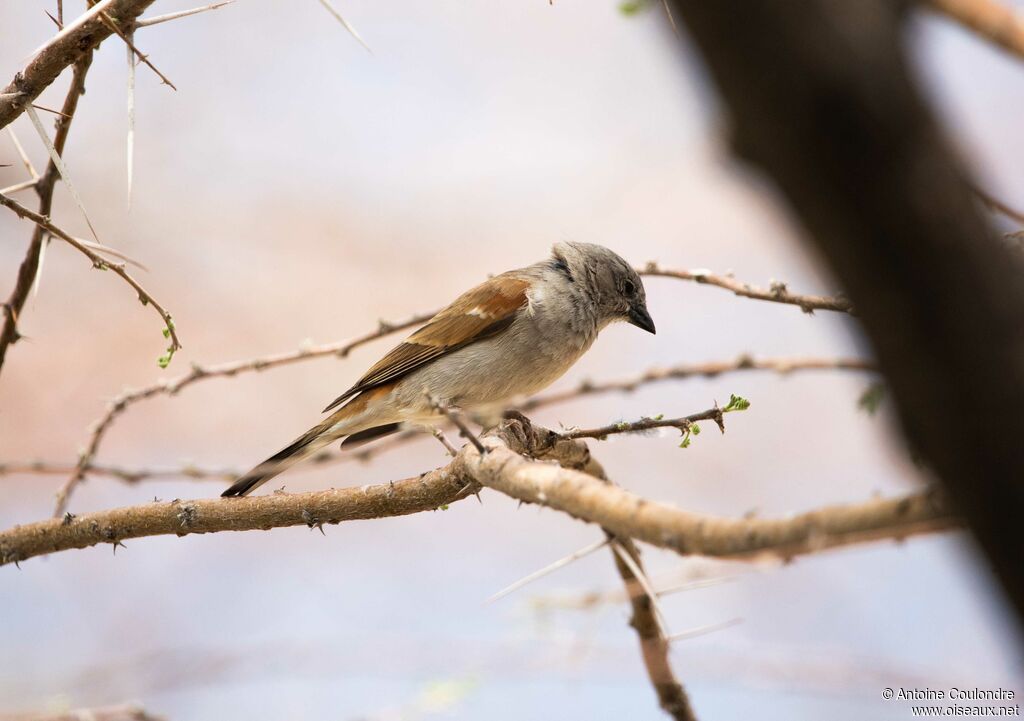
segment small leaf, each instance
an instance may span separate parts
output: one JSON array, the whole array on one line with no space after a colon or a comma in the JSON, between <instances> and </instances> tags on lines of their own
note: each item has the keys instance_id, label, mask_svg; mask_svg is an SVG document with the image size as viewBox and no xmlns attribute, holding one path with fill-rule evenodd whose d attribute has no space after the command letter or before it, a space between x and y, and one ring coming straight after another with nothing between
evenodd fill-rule
<instances>
[{"instance_id":1,"label":"small leaf","mask_svg":"<svg viewBox=\"0 0 1024 721\"><path fill-rule=\"evenodd\" d=\"M689 447L691 442L691 439L689 435L685 436L678 447L685 449Z\"/></svg>"},{"instance_id":2,"label":"small leaf","mask_svg":"<svg viewBox=\"0 0 1024 721\"><path fill-rule=\"evenodd\" d=\"M862 393L858 401L858 407L870 415L874 415L878 410L886 394L886 389L884 384L880 382L876 382L867 387Z\"/></svg>"},{"instance_id":3,"label":"small leaf","mask_svg":"<svg viewBox=\"0 0 1024 721\"><path fill-rule=\"evenodd\" d=\"M626 16L634 16L647 9L650 4L650 0L623 0L618 7L620 13Z\"/></svg>"},{"instance_id":4,"label":"small leaf","mask_svg":"<svg viewBox=\"0 0 1024 721\"><path fill-rule=\"evenodd\" d=\"M744 398L733 394L731 394L729 403L721 410L724 412L740 411L747 410L750 406L750 402Z\"/></svg>"},{"instance_id":5,"label":"small leaf","mask_svg":"<svg viewBox=\"0 0 1024 721\"><path fill-rule=\"evenodd\" d=\"M695 423L691 425L690 432L693 435L699 435L701 431L701 429L699 425Z\"/></svg>"}]
</instances>

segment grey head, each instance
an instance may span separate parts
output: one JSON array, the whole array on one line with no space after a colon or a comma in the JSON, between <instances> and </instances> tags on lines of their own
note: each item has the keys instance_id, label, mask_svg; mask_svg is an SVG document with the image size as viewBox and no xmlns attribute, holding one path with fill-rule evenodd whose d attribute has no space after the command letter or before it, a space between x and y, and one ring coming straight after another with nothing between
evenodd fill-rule
<instances>
[{"instance_id":1,"label":"grey head","mask_svg":"<svg viewBox=\"0 0 1024 721\"><path fill-rule=\"evenodd\" d=\"M554 245L552 263L578 287L583 295L594 305L601 325L615 321L625 321L653 334L657 331L646 306L645 289L639 276L625 260L609 249L599 245L579 242L561 242Z\"/></svg>"}]
</instances>

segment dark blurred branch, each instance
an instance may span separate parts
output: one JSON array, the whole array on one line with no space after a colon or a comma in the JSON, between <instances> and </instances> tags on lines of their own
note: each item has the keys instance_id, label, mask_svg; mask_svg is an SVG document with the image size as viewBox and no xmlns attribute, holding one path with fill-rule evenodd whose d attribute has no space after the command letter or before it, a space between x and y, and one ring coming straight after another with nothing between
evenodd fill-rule
<instances>
[{"instance_id":1,"label":"dark blurred branch","mask_svg":"<svg viewBox=\"0 0 1024 721\"><path fill-rule=\"evenodd\" d=\"M19 268L14 288L4 306L4 321L0 333L0 371L3 365L8 347L18 341L21 336L17 327L18 320L36 278L43 244L47 239L45 230L38 225L34 228L25 257ZM92 51L86 53L75 63L72 79L61 110L61 115L57 117L53 144L58 155L62 155L79 100L85 90L85 78L92 61ZM60 176L59 171L51 158L42 176L33 184L39 199L38 211L41 216L49 217L55 185Z\"/></svg>"},{"instance_id":2,"label":"dark blurred branch","mask_svg":"<svg viewBox=\"0 0 1024 721\"><path fill-rule=\"evenodd\" d=\"M0 533L0 566L49 553L148 536L251 530L300 525L315 527L349 520L385 517L436 509L488 486L523 501L542 504L599 525L619 537L633 538L682 553L742 559L768 554L786 559L835 547L883 539L895 539L960 527L959 521L941 499L931 492L846 506L833 506L783 520L726 519L687 512L640 498L582 472L524 456L557 457L567 464L575 457L582 468L590 460L586 445L577 441L554 441L554 431L511 420L481 438L489 452L482 455L468 443L450 464L417 477L386 484L299 494L278 494L240 498L161 502L27 524Z\"/></svg>"},{"instance_id":3,"label":"dark blurred branch","mask_svg":"<svg viewBox=\"0 0 1024 721\"><path fill-rule=\"evenodd\" d=\"M993 0L924 0L925 4L1020 58L1024 58L1024 18L1014 9Z\"/></svg>"},{"instance_id":4,"label":"dark blurred branch","mask_svg":"<svg viewBox=\"0 0 1024 721\"><path fill-rule=\"evenodd\" d=\"M26 104L33 100L58 77L65 68L75 63L113 33L101 16L101 10L125 26L136 19L154 0L104 0L75 20L69 23L47 43L35 53L24 69L16 74L13 80L0 94L12 96L7 99L0 99L0 128L6 126L22 113Z\"/></svg>"},{"instance_id":5,"label":"dark blurred branch","mask_svg":"<svg viewBox=\"0 0 1024 721\"><path fill-rule=\"evenodd\" d=\"M807 0L798 5L772 0L671 0L677 17L689 29L728 108L736 153L765 170L776 182L852 299L891 388L909 444L942 479L958 511L963 513L1019 613L1024 614L1024 580L1019 525L1024 513L1024 447L1020 437L1020 415L1024 405L1024 287L1021 262L997 238L980 213L963 170L910 75L904 48L904 5L886 0Z\"/></svg>"}]
</instances>

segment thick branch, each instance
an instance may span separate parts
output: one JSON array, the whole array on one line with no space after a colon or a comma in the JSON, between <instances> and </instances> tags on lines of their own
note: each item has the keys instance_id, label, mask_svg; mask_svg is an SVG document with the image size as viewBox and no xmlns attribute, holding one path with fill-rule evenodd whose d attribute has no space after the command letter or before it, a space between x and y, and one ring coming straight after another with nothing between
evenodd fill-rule
<instances>
[{"instance_id":1,"label":"thick branch","mask_svg":"<svg viewBox=\"0 0 1024 721\"><path fill-rule=\"evenodd\" d=\"M0 565L58 551L149 536L263 529L304 524L312 527L344 521L400 515L434 509L479 491L478 482L526 502L540 503L601 526L620 537L633 538L682 553L743 560L767 553L786 558L844 545L957 528L960 523L942 500L931 493L823 509L784 520L724 519L687 512L645 500L581 472L524 457L521 453L557 454L568 465L574 453L581 468L590 457L584 443L571 441L550 442L558 434L535 426L524 431L522 424L510 421L483 438L490 451L482 456L468 444L450 464L419 477L387 484L300 494L280 494L232 499L210 499L150 504L28 524L0 533Z\"/></svg>"},{"instance_id":2,"label":"thick branch","mask_svg":"<svg viewBox=\"0 0 1024 721\"><path fill-rule=\"evenodd\" d=\"M956 528L962 524L938 494L926 492L895 499L878 499L859 504L828 507L786 519L729 519L697 514L646 500L617 487L606 484L585 473L527 459L504 442L505 436L485 436L489 451L485 456L463 449L467 470L473 480L520 500L544 505L585 521L596 523L618 536L630 538L679 552L739 560L768 554L785 559L842 546L890 538L898 538ZM552 432L536 428L530 442L543 449Z\"/></svg>"},{"instance_id":3,"label":"thick branch","mask_svg":"<svg viewBox=\"0 0 1024 721\"><path fill-rule=\"evenodd\" d=\"M102 10L123 25L135 20L154 0L104 0L73 22L69 24L37 52L27 65L0 94L14 96L9 99L0 99L0 128L6 126L23 112L25 104L33 100L60 75L63 70L77 61L85 54L94 49L114 31L104 23L100 14Z\"/></svg>"},{"instance_id":4,"label":"thick branch","mask_svg":"<svg viewBox=\"0 0 1024 721\"><path fill-rule=\"evenodd\" d=\"M67 514L63 517L16 527L0 534L0 565L19 562L35 556L105 543L116 544L132 538L161 535L182 535L227 531L268 530L272 528L305 525L311 528L353 520L388 517L434 510L461 499L478 489L465 474L461 457L447 466L414 478L358 488L346 488L299 494L277 494L230 499L215 498L186 501L157 502L78 516Z\"/></svg>"}]
</instances>

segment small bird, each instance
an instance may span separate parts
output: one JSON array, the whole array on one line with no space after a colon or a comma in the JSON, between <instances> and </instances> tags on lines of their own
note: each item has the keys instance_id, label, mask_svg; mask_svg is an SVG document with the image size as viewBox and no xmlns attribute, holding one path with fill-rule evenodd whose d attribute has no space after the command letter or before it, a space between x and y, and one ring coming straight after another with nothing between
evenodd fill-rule
<instances>
[{"instance_id":1,"label":"small bird","mask_svg":"<svg viewBox=\"0 0 1024 721\"><path fill-rule=\"evenodd\" d=\"M497 408L515 398L533 394L560 378L592 345L601 329L614 321L625 321L653 334L656 328L648 311L643 283L631 266L613 251L593 243L563 242L554 245L550 259L497 275L460 296L387 354L323 411L333 414L240 478L221 495L243 497L271 478L341 438L343 450L393 433L405 426L431 428L442 416L436 404L474 411Z\"/></svg>"}]
</instances>

